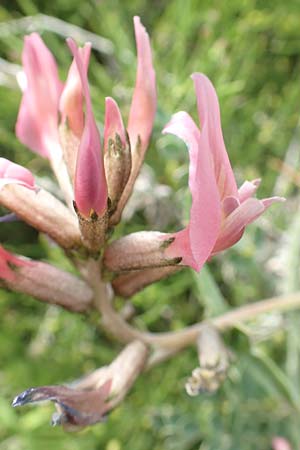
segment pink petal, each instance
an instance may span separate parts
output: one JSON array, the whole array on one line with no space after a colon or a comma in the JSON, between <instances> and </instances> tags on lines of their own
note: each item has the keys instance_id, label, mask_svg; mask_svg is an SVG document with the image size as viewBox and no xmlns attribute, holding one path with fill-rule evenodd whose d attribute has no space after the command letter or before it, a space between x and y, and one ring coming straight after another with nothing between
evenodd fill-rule
<instances>
[{"instance_id":1,"label":"pink petal","mask_svg":"<svg viewBox=\"0 0 300 450\"><path fill-rule=\"evenodd\" d=\"M117 104L110 96L105 99L105 114L104 137L104 151L106 151L108 147L109 139L115 140L115 135L118 134L124 147L126 146L126 131L123 122L121 114Z\"/></svg>"},{"instance_id":2,"label":"pink petal","mask_svg":"<svg viewBox=\"0 0 300 450\"><path fill-rule=\"evenodd\" d=\"M107 206L107 186L105 176L101 149L100 136L93 114L88 83L87 76L84 66L84 62L74 41L69 38L67 41L76 62L82 85L82 90L85 100L86 108L84 129L82 135L77 157L75 179L74 183L75 199L76 205L80 213L87 217L94 211L101 216Z\"/></svg>"},{"instance_id":3,"label":"pink petal","mask_svg":"<svg viewBox=\"0 0 300 450\"><path fill-rule=\"evenodd\" d=\"M224 143L221 124L219 104L216 92L211 82L204 74L199 73L195 73L191 76L194 82L197 100L198 112L202 128L203 128L206 123L208 130L208 138L214 162L215 173L221 198L229 196L238 197L237 187L234 176Z\"/></svg>"},{"instance_id":4,"label":"pink petal","mask_svg":"<svg viewBox=\"0 0 300 450\"><path fill-rule=\"evenodd\" d=\"M286 201L286 199L282 197L275 196L273 197L272 197L264 199L261 200L264 205L265 209L266 209L274 203L281 202L281 203Z\"/></svg>"},{"instance_id":5,"label":"pink petal","mask_svg":"<svg viewBox=\"0 0 300 450\"><path fill-rule=\"evenodd\" d=\"M0 190L4 186L8 184L15 183L20 184L30 189L35 190L35 183L34 178L30 171L27 169L4 158L0 158Z\"/></svg>"},{"instance_id":6,"label":"pink petal","mask_svg":"<svg viewBox=\"0 0 300 450\"><path fill-rule=\"evenodd\" d=\"M74 58L68 73L68 75L66 83L60 99L59 107L62 117L61 119L63 124L68 119L68 124L75 135L79 137L83 134L84 123L83 100L82 85L75 60ZM91 43L86 43L84 47L79 49L80 56L83 62L85 72L87 75L91 49Z\"/></svg>"},{"instance_id":7,"label":"pink petal","mask_svg":"<svg viewBox=\"0 0 300 450\"><path fill-rule=\"evenodd\" d=\"M226 217L230 214L238 207L240 203L238 199L235 197L229 196L231 197L225 197L223 201L222 202L222 206L223 216Z\"/></svg>"},{"instance_id":8,"label":"pink petal","mask_svg":"<svg viewBox=\"0 0 300 450\"><path fill-rule=\"evenodd\" d=\"M241 203L245 201L247 199L253 196L257 190L260 184L261 180L260 179L256 179L250 182L246 180L238 190L238 196Z\"/></svg>"},{"instance_id":9,"label":"pink petal","mask_svg":"<svg viewBox=\"0 0 300 450\"><path fill-rule=\"evenodd\" d=\"M189 149L190 160L189 175L189 186L192 197L192 205L190 213L190 221L188 227L184 230L174 235L175 240L166 251L166 255L174 257L183 256L183 264L189 265L199 271L209 256L214 246L219 232L221 220L221 206L210 151L209 142L206 126L201 135L197 127L189 115L184 112L179 112L173 116L169 124L164 128L163 133L170 133L175 135L184 140Z\"/></svg>"},{"instance_id":10,"label":"pink petal","mask_svg":"<svg viewBox=\"0 0 300 450\"><path fill-rule=\"evenodd\" d=\"M272 446L273 450L292 450L292 448L288 440L283 437L277 436L272 439Z\"/></svg>"},{"instance_id":11,"label":"pink petal","mask_svg":"<svg viewBox=\"0 0 300 450\"><path fill-rule=\"evenodd\" d=\"M149 37L145 29L141 23L139 17L135 16L134 19L135 35L137 47L137 71L135 89L133 95L129 116L128 125L128 131L132 150L135 151L139 135L141 140L141 147L139 151L144 152L148 145L153 126L156 109L156 94L155 73L153 68L151 50Z\"/></svg>"},{"instance_id":12,"label":"pink petal","mask_svg":"<svg viewBox=\"0 0 300 450\"><path fill-rule=\"evenodd\" d=\"M242 236L245 227L252 222L264 212L266 208L262 201L254 198L250 198L245 201L228 216L223 222L221 231L215 246L212 253L215 254L235 244Z\"/></svg>"},{"instance_id":13,"label":"pink petal","mask_svg":"<svg viewBox=\"0 0 300 450\"><path fill-rule=\"evenodd\" d=\"M3 279L9 281L13 281L15 277L14 271L12 269L9 265L10 264L17 266L24 266L32 264L31 262L24 259L19 258L13 254L7 251L0 245L0 279Z\"/></svg>"},{"instance_id":14,"label":"pink petal","mask_svg":"<svg viewBox=\"0 0 300 450\"><path fill-rule=\"evenodd\" d=\"M33 33L25 38L24 47L22 57L23 65L26 76L27 82L20 107L16 127L16 134L20 141L34 151L45 157L50 157L51 153L60 151L59 141L57 128L58 116L58 105L59 99L62 89L62 85L58 77L57 67L53 56L37 33Z\"/></svg>"}]
</instances>

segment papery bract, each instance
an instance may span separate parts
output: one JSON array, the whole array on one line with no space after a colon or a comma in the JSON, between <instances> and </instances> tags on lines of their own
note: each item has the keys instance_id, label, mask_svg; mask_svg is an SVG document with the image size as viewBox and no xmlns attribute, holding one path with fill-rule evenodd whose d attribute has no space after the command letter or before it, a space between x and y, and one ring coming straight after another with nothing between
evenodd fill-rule
<instances>
[{"instance_id":1,"label":"papery bract","mask_svg":"<svg viewBox=\"0 0 300 450\"><path fill-rule=\"evenodd\" d=\"M80 76L86 108L85 117L85 122L77 157L74 186L76 207L83 216L88 217L95 211L99 216L104 215L107 205L107 187L104 170L101 148L100 136L93 114L87 77L83 56L79 51L74 41L69 38L67 41L75 59Z\"/></svg>"},{"instance_id":2,"label":"papery bract","mask_svg":"<svg viewBox=\"0 0 300 450\"><path fill-rule=\"evenodd\" d=\"M55 59L40 37L37 33L33 33L25 38L24 47L22 57L23 66L27 80L20 107L16 127L16 134L20 141L34 151L45 157L49 158L60 152L60 148L58 134L58 109L59 99L62 89L62 85L58 77L58 73Z\"/></svg>"},{"instance_id":3,"label":"papery bract","mask_svg":"<svg viewBox=\"0 0 300 450\"><path fill-rule=\"evenodd\" d=\"M201 127L201 132L187 113L181 112L175 114L163 132L174 134L185 141L189 149L190 158L189 179L189 186L192 197L192 204L188 226L174 235L175 240L166 251L166 256L182 256L182 263L199 270L209 257L231 246L241 238L245 228L249 224L262 214L272 203L285 200L277 197L260 200L251 197L255 192L259 184L259 179L252 182L246 181L238 191L224 143L221 127L219 105L216 93L210 81L205 75L196 73L192 77L195 83L198 111Z\"/></svg>"}]
</instances>

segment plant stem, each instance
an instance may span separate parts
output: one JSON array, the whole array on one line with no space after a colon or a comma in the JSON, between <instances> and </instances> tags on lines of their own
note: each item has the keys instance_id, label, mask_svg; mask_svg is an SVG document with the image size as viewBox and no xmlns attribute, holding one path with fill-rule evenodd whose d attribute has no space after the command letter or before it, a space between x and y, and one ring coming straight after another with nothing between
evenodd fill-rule
<instances>
[{"instance_id":1,"label":"plant stem","mask_svg":"<svg viewBox=\"0 0 300 450\"><path fill-rule=\"evenodd\" d=\"M183 348L195 342L200 331L204 321L195 324L186 328L177 331L157 333L145 332L140 331L128 324L113 308L112 303L113 295L110 286L106 284L101 280L99 275L100 271L97 263L93 261L91 270L89 271L91 275L90 280L95 292L95 306L101 312L103 327L118 340L123 343L127 343L135 339L139 339L145 343L165 350L167 354L173 354ZM298 292L271 298L242 306L219 316L210 319L209 322L214 326L221 331L234 327L239 323L248 321L261 314L276 311L282 312L298 308L300 308L300 292Z\"/></svg>"}]
</instances>

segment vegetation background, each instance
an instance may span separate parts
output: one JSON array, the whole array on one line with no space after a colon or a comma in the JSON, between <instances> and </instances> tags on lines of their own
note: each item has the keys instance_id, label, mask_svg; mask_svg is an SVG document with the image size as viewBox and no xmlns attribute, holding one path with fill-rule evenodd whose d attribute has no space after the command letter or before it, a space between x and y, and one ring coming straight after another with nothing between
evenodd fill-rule
<instances>
[{"instance_id":1,"label":"vegetation background","mask_svg":"<svg viewBox=\"0 0 300 450\"><path fill-rule=\"evenodd\" d=\"M184 109L196 117L195 98L190 74L195 71L205 72L216 86L220 101L225 141L239 184L245 179L263 178L259 196L286 195L286 204L276 205L255 224L248 228L242 240L232 249L217 257L198 275L188 270L150 287L131 300L136 312L131 321L138 326L160 331L180 328L233 307L274 295L299 289L300 231L299 186L300 135L299 124L300 87L300 0L233 0L229 1L205 0L2 0L0 7L0 155L27 166L53 189L53 183L46 162L20 144L13 133L20 99L14 75L20 64L23 36L33 30L39 30L58 61L62 78L66 75L71 58L63 37L69 33L67 22L103 37L109 41L96 40L89 73L95 112L101 126L103 122L104 96L112 95L118 102L126 118L134 82L136 61L132 17L138 14L150 33L158 84L158 110L152 142L147 154L147 163L123 223L116 229L116 235L144 229L177 230L187 218L189 197L187 187L187 152L183 144L174 138L161 136L161 130L174 112ZM272 437L283 434L292 442L295 449L300 447L299 413L300 409L300 317L298 312L282 315L273 313L226 333L225 338L235 357L227 380L217 394L189 398L184 390L184 382L197 363L196 351L191 348L142 376L122 405L111 414L108 421L78 434L65 434L61 429L48 426L53 405L13 410L10 405L13 396L30 386L59 383L76 378L110 361L121 348L107 338L97 326L98 318L79 316L45 305L25 296L0 291L0 450L100 449L111 450L233 450L270 449ZM13 251L69 268L68 263L58 249L23 223L16 222L0 226L0 241ZM66 22L49 22L39 14L50 15Z\"/></svg>"}]
</instances>

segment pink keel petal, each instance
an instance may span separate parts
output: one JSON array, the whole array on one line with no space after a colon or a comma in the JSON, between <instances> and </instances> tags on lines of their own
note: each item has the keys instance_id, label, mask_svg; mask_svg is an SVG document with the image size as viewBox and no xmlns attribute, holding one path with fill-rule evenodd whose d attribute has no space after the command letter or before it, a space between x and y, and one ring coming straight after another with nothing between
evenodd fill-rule
<instances>
[{"instance_id":1,"label":"pink keel petal","mask_svg":"<svg viewBox=\"0 0 300 450\"><path fill-rule=\"evenodd\" d=\"M244 182L238 190L238 196L241 203L243 202L254 195L258 188L260 184L261 180L260 179L256 179L252 181L251 182L247 181Z\"/></svg>"},{"instance_id":2,"label":"pink keel petal","mask_svg":"<svg viewBox=\"0 0 300 450\"><path fill-rule=\"evenodd\" d=\"M124 147L126 146L126 133L121 114L118 106L114 99L108 96L105 100L105 114L104 137L104 151L106 151L108 147L108 143L109 139L115 139L115 134L118 134Z\"/></svg>"},{"instance_id":3,"label":"pink keel petal","mask_svg":"<svg viewBox=\"0 0 300 450\"><path fill-rule=\"evenodd\" d=\"M138 136L140 136L141 142L141 152L145 151L148 145L153 126L156 109L156 94L155 73L153 68L151 50L149 37L145 29L141 23L139 17L135 16L134 19L135 35L137 47L137 69L136 82L130 110L128 124L128 131L130 139L131 147L134 153L138 140Z\"/></svg>"},{"instance_id":4,"label":"pink keel petal","mask_svg":"<svg viewBox=\"0 0 300 450\"><path fill-rule=\"evenodd\" d=\"M78 152L75 177L75 199L77 207L80 213L87 217L94 211L101 216L106 208L107 204L107 188L101 151L100 135L93 115L91 102L88 84L87 75L84 69L84 62L74 41L68 38L67 42L75 59L80 76L84 98L86 105L85 124Z\"/></svg>"},{"instance_id":5,"label":"pink keel petal","mask_svg":"<svg viewBox=\"0 0 300 450\"><path fill-rule=\"evenodd\" d=\"M192 196L192 205L190 215L190 221L188 227L184 230L174 235L175 239L174 243L170 245L166 252L167 256L183 256L183 263L191 266L199 271L208 258L215 243L219 232L221 219L221 206L210 153L209 142L207 131L207 127L204 126L201 136L197 127L189 115L184 112L179 112L173 116L170 123L164 128L163 133L170 133L175 135L184 140L189 149L190 160L189 177L189 186Z\"/></svg>"},{"instance_id":6,"label":"pink keel petal","mask_svg":"<svg viewBox=\"0 0 300 450\"><path fill-rule=\"evenodd\" d=\"M60 98L59 108L62 115L62 122L63 124L67 118L70 127L74 134L79 137L82 135L84 124L83 101L82 84L75 60L74 58L69 70L67 80L64 89ZM84 66L85 73L87 73L89 63L91 48L91 43L86 43L84 47L78 50Z\"/></svg>"},{"instance_id":7,"label":"pink keel petal","mask_svg":"<svg viewBox=\"0 0 300 450\"><path fill-rule=\"evenodd\" d=\"M30 171L23 167L8 160L4 158L0 158L0 189L7 184L15 183L20 184L30 189L35 190L35 183L34 178Z\"/></svg>"},{"instance_id":8,"label":"pink keel petal","mask_svg":"<svg viewBox=\"0 0 300 450\"><path fill-rule=\"evenodd\" d=\"M235 197L229 196L231 197L225 197L222 203L222 209L224 217L226 217L230 214L238 207L240 203L238 199Z\"/></svg>"},{"instance_id":9,"label":"pink keel petal","mask_svg":"<svg viewBox=\"0 0 300 450\"><path fill-rule=\"evenodd\" d=\"M16 133L21 142L36 152L46 157L50 157L51 153L59 151L59 143L57 127L59 98L62 90L62 85L58 77L57 67L53 56L37 33L33 33L29 36L25 36L24 51L23 49L22 60L27 82L21 103L16 126Z\"/></svg>"},{"instance_id":10,"label":"pink keel petal","mask_svg":"<svg viewBox=\"0 0 300 450\"><path fill-rule=\"evenodd\" d=\"M241 237L243 233L245 227L256 219L260 215L265 211L265 207L262 201L257 199L251 198L244 202L237 208L224 220L222 228L219 236L215 246L212 253L215 254L235 244Z\"/></svg>"},{"instance_id":11,"label":"pink keel petal","mask_svg":"<svg viewBox=\"0 0 300 450\"><path fill-rule=\"evenodd\" d=\"M221 125L219 104L216 92L211 82L204 74L198 73L194 73L192 76L195 86L199 118L202 128L205 122L208 128L207 132L214 163L215 174L221 198L222 199L228 196L238 197L237 187L224 142Z\"/></svg>"}]
</instances>

